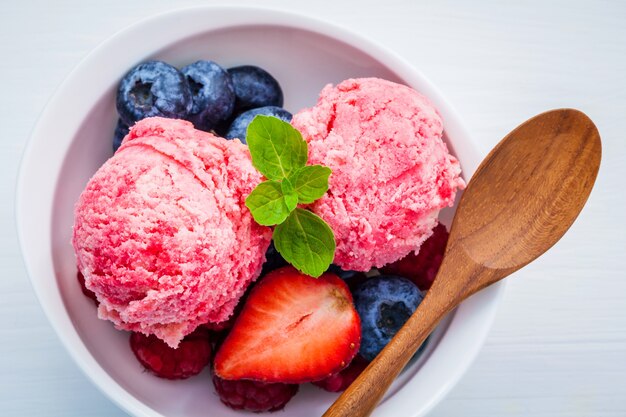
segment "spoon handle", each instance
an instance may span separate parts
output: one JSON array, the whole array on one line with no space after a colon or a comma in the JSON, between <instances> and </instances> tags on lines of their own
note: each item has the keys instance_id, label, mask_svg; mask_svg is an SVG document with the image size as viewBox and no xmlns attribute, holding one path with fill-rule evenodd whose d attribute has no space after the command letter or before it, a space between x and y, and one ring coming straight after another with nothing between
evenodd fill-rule
<instances>
[{"instance_id":1,"label":"spoon handle","mask_svg":"<svg viewBox=\"0 0 626 417\"><path fill-rule=\"evenodd\" d=\"M322 417L364 417L370 415L396 377L405 366L419 347L435 327L439 320L426 322L422 321L420 311L427 311L431 309L428 295L427 295L416 311L388 344L349 387L344 392L326 412Z\"/></svg>"},{"instance_id":2,"label":"spoon handle","mask_svg":"<svg viewBox=\"0 0 626 417\"><path fill-rule=\"evenodd\" d=\"M396 377L405 366L420 346L444 316L460 302L458 294L446 284L451 278L464 280L463 272L476 272L472 270L466 270L462 272L455 268L460 256L466 256L462 251L448 249L442 265L432 287L414 313L388 344L359 376L334 403L322 417L364 417L370 415Z\"/></svg>"}]
</instances>

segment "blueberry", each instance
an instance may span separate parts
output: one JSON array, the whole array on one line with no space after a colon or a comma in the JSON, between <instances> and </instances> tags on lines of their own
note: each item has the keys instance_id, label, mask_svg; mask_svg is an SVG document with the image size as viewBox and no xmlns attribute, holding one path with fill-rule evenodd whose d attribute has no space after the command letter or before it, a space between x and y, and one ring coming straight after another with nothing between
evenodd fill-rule
<instances>
[{"instance_id":1,"label":"blueberry","mask_svg":"<svg viewBox=\"0 0 626 417\"><path fill-rule=\"evenodd\" d=\"M328 269L328 272L331 272L338 276L344 280L347 280L353 278L358 274L360 274L359 272L350 270L347 271L342 269L338 266L332 263Z\"/></svg>"},{"instance_id":2,"label":"blueberry","mask_svg":"<svg viewBox=\"0 0 626 417\"><path fill-rule=\"evenodd\" d=\"M246 143L245 139L247 127L256 115L262 115L273 116L290 123L292 118L292 114L282 108L273 106L267 106L265 107L257 108L243 112L234 119L230 127L224 136L227 139L239 138L244 143Z\"/></svg>"},{"instance_id":3,"label":"blueberry","mask_svg":"<svg viewBox=\"0 0 626 417\"><path fill-rule=\"evenodd\" d=\"M239 112L245 110L259 107L270 106L283 107L283 95L282 90L277 80L266 71L258 67L250 65L229 68L227 72L231 75L236 97L235 110Z\"/></svg>"},{"instance_id":4,"label":"blueberry","mask_svg":"<svg viewBox=\"0 0 626 417\"><path fill-rule=\"evenodd\" d=\"M363 272L348 270L344 270L335 264L331 264L327 271L336 275L342 279L348 286L351 291L352 291L362 284L365 281L369 279L367 275Z\"/></svg>"},{"instance_id":5,"label":"blueberry","mask_svg":"<svg viewBox=\"0 0 626 417\"><path fill-rule=\"evenodd\" d=\"M362 339L359 353L368 360L372 360L384 347L404 324L422 301L423 296L419 289L410 281L404 278L388 275L384 275L371 278L356 288L353 295L356 309L361 319L362 329Z\"/></svg>"},{"instance_id":6,"label":"blueberry","mask_svg":"<svg viewBox=\"0 0 626 417\"><path fill-rule=\"evenodd\" d=\"M129 127L119 118L114 132L113 145L113 152L115 153L121 145L123 139L129 132Z\"/></svg>"},{"instance_id":7,"label":"blueberry","mask_svg":"<svg viewBox=\"0 0 626 417\"><path fill-rule=\"evenodd\" d=\"M131 125L137 121L147 117L158 116L170 118L185 118L192 109L192 101L189 86L184 76L175 67L160 61L149 61L138 65L129 71L123 78L118 88L116 104L119 115L124 123Z\"/></svg>"},{"instance_id":8,"label":"blueberry","mask_svg":"<svg viewBox=\"0 0 626 417\"><path fill-rule=\"evenodd\" d=\"M266 255L266 260L262 267L262 271L261 275L264 275L269 272L284 266L288 264L276 249L273 241L272 241L266 252L265 257Z\"/></svg>"},{"instance_id":9,"label":"blueberry","mask_svg":"<svg viewBox=\"0 0 626 417\"><path fill-rule=\"evenodd\" d=\"M191 111L187 119L194 124L196 128L204 130L211 130L219 123L229 118L233 111L235 103L235 91L229 74L220 66L214 62L210 61L198 61L182 68L181 72L185 76L190 88L193 103Z\"/></svg>"},{"instance_id":10,"label":"blueberry","mask_svg":"<svg viewBox=\"0 0 626 417\"><path fill-rule=\"evenodd\" d=\"M230 126L236 117L232 117L236 115L233 115L227 120L221 122L215 125L212 130L219 136L221 137L225 137L230 127Z\"/></svg>"}]
</instances>

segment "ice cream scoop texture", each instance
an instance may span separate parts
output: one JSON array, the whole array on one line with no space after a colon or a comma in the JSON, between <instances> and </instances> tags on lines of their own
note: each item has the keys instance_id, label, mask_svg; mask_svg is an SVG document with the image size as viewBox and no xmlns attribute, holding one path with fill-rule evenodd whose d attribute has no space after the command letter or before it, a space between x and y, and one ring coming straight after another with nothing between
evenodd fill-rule
<instances>
[{"instance_id":1,"label":"ice cream scoop texture","mask_svg":"<svg viewBox=\"0 0 626 417\"><path fill-rule=\"evenodd\" d=\"M118 151L92 177L76 204L73 242L79 269L85 276L86 286L96 294L100 303L98 311L100 318L111 320L117 328L155 335L173 347L200 324L208 322L217 323L228 319L245 289L259 274L271 236L271 230L255 223L245 205L245 198L262 179L252 165L248 149L237 140L229 141L195 129L190 122L155 117L142 120L134 125Z\"/></svg>"},{"instance_id":2,"label":"ice cream scoop texture","mask_svg":"<svg viewBox=\"0 0 626 417\"><path fill-rule=\"evenodd\" d=\"M465 187L459 163L449 152L442 138L443 130L442 119L428 99L409 87L388 81L374 78L348 79L335 86L329 85L323 89L316 106L301 111L294 116L292 123L303 135L309 146L309 163L326 165L332 169L328 193L312 205L312 210L326 221L334 231L337 244L334 263L346 270L366 271L395 261L414 251L429 237L437 223L440 209L453 204L457 189Z\"/></svg>"}]
</instances>

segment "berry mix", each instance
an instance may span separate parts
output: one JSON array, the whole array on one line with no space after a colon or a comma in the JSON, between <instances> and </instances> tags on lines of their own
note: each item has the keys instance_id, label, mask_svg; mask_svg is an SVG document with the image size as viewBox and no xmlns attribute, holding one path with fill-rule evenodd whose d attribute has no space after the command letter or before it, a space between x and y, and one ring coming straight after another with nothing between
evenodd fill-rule
<instances>
[{"instance_id":1,"label":"berry mix","mask_svg":"<svg viewBox=\"0 0 626 417\"><path fill-rule=\"evenodd\" d=\"M385 346L416 309L432 284L442 260L448 236L446 228L439 223L417 253L413 253L395 262L365 272L345 270L334 264L318 278L307 276L288 264L272 242L266 252L260 276L242 296L229 319L218 323L208 322L189 334L174 348L155 336L132 331L129 344L140 364L157 377L169 379L184 379L199 374L206 366L210 368L215 391L225 405L234 409L261 412L281 410L296 394L300 384L311 383L327 391L340 392L349 386ZM272 116L288 122L293 118L284 108L282 89L274 77L259 67L247 65L226 69L211 61L198 61L179 69L160 61L149 61L136 66L124 76L119 86L116 104L119 116L113 137L113 150L117 151L133 123L154 116L191 121L196 129L213 132L227 139L237 138L245 144L247 128L256 115ZM84 275L79 271L77 278L85 295L98 303L97 295L86 287Z\"/></svg>"}]
</instances>

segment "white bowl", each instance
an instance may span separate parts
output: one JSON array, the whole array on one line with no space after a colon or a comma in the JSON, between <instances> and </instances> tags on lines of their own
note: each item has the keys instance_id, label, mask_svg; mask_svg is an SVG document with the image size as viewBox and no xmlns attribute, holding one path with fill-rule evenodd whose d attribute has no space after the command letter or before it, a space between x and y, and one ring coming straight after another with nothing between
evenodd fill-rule
<instances>
[{"instance_id":1,"label":"white bowl","mask_svg":"<svg viewBox=\"0 0 626 417\"><path fill-rule=\"evenodd\" d=\"M221 7L206 7L174 11L142 21L120 32L94 50L67 78L50 101L35 127L23 158L17 189L17 224L24 259L35 290L48 317L68 351L90 379L109 397L132 415L180 417L242 415L223 406L213 392L208 372L188 380L175 382L159 379L143 371L129 349L127 333L114 330L111 324L97 319L93 302L82 295L76 280L75 261L70 240L74 204L88 179L111 154L111 140L116 120L114 101L116 87L122 75L135 64L148 59L157 58L179 66L201 59L211 59L227 67L247 63L259 65L273 74L283 86L287 109L293 111L313 104L322 86L351 77L375 76L408 84L429 97L443 116L447 143L460 160L466 178L470 178L481 157L452 108L431 83L409 64L379 45L335 26L305 17L264 9ZM378 416L423 416L456 384L477 354L492 323L502 286L494 286L469 299L439 326L425 353L402 373L373 415ZM320 416L336 396L306 385L280 416ZM449 222L453 210L446 210L444 221Z\"/></svg>"}]
</instances>

